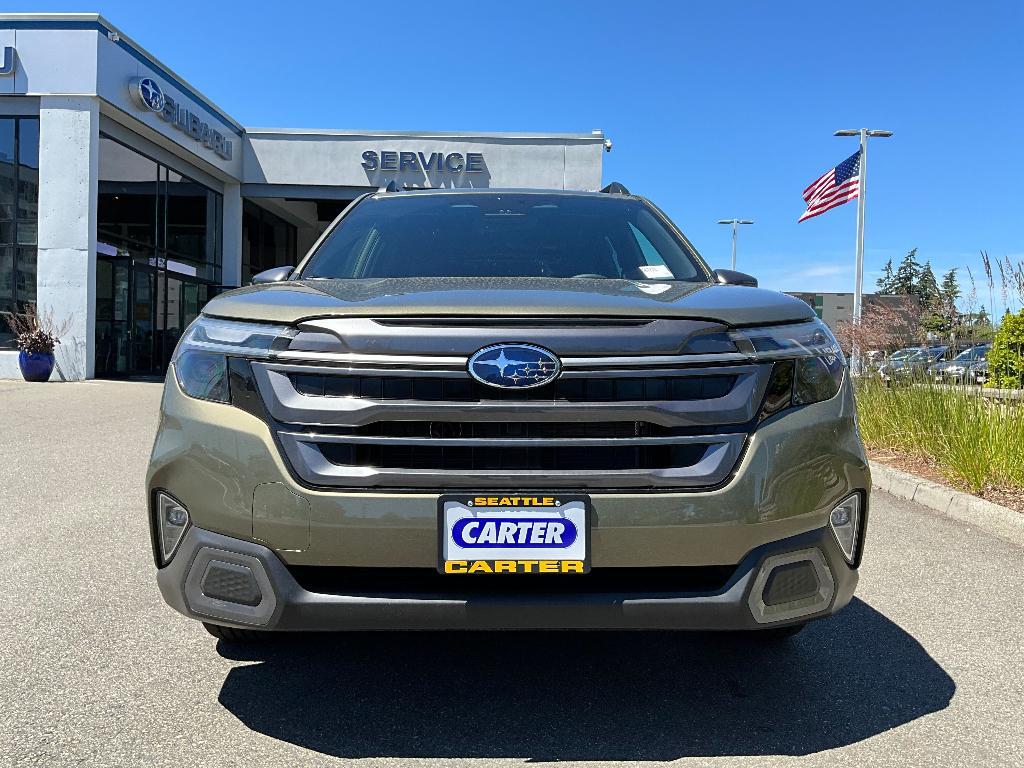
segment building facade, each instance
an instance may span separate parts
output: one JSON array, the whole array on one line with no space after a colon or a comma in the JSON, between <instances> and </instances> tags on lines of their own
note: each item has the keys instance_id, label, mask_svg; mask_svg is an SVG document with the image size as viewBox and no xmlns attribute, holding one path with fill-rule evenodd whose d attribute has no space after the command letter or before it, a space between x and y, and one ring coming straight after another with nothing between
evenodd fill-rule
<instances>
[{"instance_id":1,"label":"building facade","mask_svg":"<svg viewBox=\"0 0 1024 768\"><path fill-rule=\"evenodd\" d=\"M843 323L852 323L854 297L854 293L824 293L802 292L786 292L790 295L800 299L812 307L819 318L835 333ZM905 310L909 297L883 294L862 294L862 306L864 312L870 312L872 306L884 305L897 310Z\"/></svg>"},{"instance_id":2,"label":"building facade","mask_svg":"<svg viewBox=\"0 0 1024 768\"><path fill-rule=\"evenodd\" d=\"M295 263L344 207L359 195L386 186L540 188L593 190L601 187L602 155L610 146L601 132L554 134L247 129L104 19L95 14L0 14L0 312L23 312L30 306L63 330L54 376L70 379L162 374L181 332L215 293L247 283L253 274L270 267ZM12 334L0 319L0 378L20 378Z\"/></svg>"}]
</instances>

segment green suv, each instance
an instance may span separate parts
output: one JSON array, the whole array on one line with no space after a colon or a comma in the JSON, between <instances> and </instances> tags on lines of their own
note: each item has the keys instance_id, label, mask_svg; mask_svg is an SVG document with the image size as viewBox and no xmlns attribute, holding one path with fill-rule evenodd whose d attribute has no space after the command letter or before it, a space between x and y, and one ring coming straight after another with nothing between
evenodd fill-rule
<instances>
[{"instance_id":1,"label":"green suv","mask_svg":"<svg viewBox=\"0 0 1024 768\"><path fill-rule=\"evenodd\" d=\"M653 204L614 185L606 193L480 190L383 191L357 199L339 216L299 265L262 272L250 286L219 295L185 332L171 362L147 482L157 581L167 603L224 639L249 639L273 630L623 628L763 631L762 637L784 637L848 604L855 589L868 509L869 470L857 429L852 388L840 346L804 302L757 286L747 274L709 268L681 232Z\"/></svg>"}]
</instances>

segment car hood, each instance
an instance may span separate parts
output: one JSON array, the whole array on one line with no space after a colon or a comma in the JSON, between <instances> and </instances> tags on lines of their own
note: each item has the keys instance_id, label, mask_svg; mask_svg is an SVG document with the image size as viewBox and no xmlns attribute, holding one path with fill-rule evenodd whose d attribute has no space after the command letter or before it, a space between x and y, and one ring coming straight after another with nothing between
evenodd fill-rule
<instances>
[{"instance_id":1,"label":"car hood","mask_svg":"<svg viewBox=\"0 0 1024 768\"><path fill-rule=\"evenodd\" d=\"M390 278L386 279L327 279L301 280L244 287L221 294L210 301L202 311L207 315L229 319L283 323L333 316L393 317L398 316L513 316L655 317L703 319L734 325L771 324L814 319L816 315L806 303L788 295L763 289L702 283L596 279L492 278Z\"/></svg>"}]
</instances>

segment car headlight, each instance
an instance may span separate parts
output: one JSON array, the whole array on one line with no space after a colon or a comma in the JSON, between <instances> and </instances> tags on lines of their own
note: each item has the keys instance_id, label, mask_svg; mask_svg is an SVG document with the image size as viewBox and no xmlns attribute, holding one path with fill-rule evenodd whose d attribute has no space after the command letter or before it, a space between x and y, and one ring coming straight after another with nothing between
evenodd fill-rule
<instances>
[{"instance_id":1,"label":"car headlight","mask_svg":"<svg viewBox=\"0 0 1024 768\"><path fill-rule=\"evenodd\" d=\"M177 381L183 392L194 398L226 403L230 401L228 357L266 358L275 350L285 348L297 331L283 326L230 321L200 316L186 330L178 344L170 362Z\"/></svg>"},{"instance_id":2,"label":"car headlight","mask_svg":"<svg viewBox=\"0 0 1024 768\"><path fill-rule=\"evenodd\" d=\"M846 362L840 346L827 326L820 319L805 323L736 330L730 334L738 350L745 353L758 362L773 362L773 369L769 382L761 415L762 420L788 407L808 404L830 399L838 393L846 370Z\"/></svg>"}]
</instances>

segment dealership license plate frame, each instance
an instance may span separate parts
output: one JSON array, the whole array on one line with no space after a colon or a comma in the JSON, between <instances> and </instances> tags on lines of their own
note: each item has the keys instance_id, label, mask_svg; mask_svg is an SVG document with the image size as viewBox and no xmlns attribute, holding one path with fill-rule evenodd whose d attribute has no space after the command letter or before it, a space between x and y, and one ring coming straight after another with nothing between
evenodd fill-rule
<instances>
[{"instance_id":1,"label":"dealership license plate frame","mask_svg":"<svg viewBox=\"0 0 1024 768\"><path fill-rule=\"evenodd\" d=\"M487 491L474 493L453 493L439 495L437 507L437 568L440 573L451 576L455 573L445 570L446 556L446 546L451 530L447 523L446 512L447 505L452 503L459 504L467 510L483 509L510 516L525 516L539 512L549 514L553 511L562 511L570 504L582 504L582 514L583 558L548 558L543 561L560 563L582 562L582 571L574 571L542 571L538 568L520 571L518 565L515 573L499 572L503 575L549 575L554 573L580 575L589 573L591 567L592 525L593 509L589 494L502 492ZM475 507L470 502L479 497L494 498L553 498L557 503L553 506L513 505L486 507ZM499 561L504 562L513 558L493 558L479 557L472 561L451 559L450 562L484 562L492 566ZM471 572L458 572L466 575L497 574L493 571L478 570ZM523 557L515 561L519 563L542 561L535 558Z\"/></svg>"}]
</instances>

